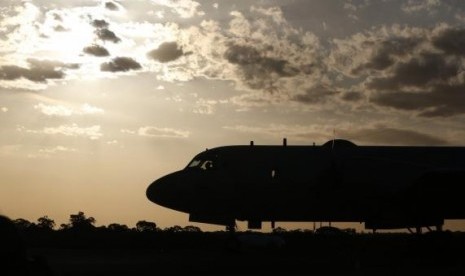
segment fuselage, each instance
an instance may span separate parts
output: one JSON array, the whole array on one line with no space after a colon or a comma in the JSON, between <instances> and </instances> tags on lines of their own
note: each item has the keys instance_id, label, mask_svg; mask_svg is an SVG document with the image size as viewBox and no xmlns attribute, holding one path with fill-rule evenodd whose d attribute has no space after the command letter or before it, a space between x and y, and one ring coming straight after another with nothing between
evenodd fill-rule
<instances>
[{"instance_id":1,"label":"fuselage","mask_svg":"<svg viewBox=\"0 0 465 276\"><path fill-rule=\"evenodd\" d=\"M461 204L459 194L464 195L465 147L405 147L383 146L357 146L345 140L335 140L320 146L228 146L211 149L198 154L185 169L166 176L154 182L147 190L147 195L150 200L160 205L190 214L191 221L229 225L236 220L245 220L250 222L273 221L313 221L366 222L370 228L396 228L442 224L444 219L465 219L465 204Z\"/></svg>"}]
</instances>

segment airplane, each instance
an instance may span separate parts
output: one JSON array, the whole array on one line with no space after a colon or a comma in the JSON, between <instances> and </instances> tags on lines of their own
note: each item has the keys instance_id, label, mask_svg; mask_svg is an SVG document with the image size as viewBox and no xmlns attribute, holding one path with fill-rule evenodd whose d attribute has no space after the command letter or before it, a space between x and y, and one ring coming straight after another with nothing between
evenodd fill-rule
<instances>
[{"instance_id":1,"label":"airplane","mask_svg":"<svg viewBox=\"0 0 465 276\"><path fill-rule=\"evenodd\" d=\"M363 222L367 230L412 228L421 233L422 227L434 227L440 232L446 219L465 219L465 147L440 146L359 146L348 140L333 139L320 146L289 146L285 138L282 145L254 145L252 140L249 145L224 146L206 150L196 155L185 168L162 177L149 185L146 192L147 198L158 205L189 214L189 221L221 225L233 230L236 221L247 221L248 229L261 229L263 222L271 222L273 229L276 222Z\"/></svg>"}]
</instances>

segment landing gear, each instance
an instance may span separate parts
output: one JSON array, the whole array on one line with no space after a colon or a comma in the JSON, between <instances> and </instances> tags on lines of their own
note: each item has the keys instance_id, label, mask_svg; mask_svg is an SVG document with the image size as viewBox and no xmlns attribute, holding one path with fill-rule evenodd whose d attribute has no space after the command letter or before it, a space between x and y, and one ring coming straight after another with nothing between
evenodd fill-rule
<instances>
[{"instance_id":1,"label":"landing gear","mask_svg":"<svg viewBox=\"0 0 465 276\"><path fill-rule=\"evenodd\" d=\"M225 230L231 234L234 234L236 229L236 224L234 223L235 224L226 225Z\"/></svg>"},{"instance_id":2,"label":"landing gear","mask_svg":"<svg viewBox=\"0 0 465 276\"><path fill-rule=\"evenodd\" d=\"M436 232L441 233L443 232L443 224L437 224L439 225L435 225L435 230L432 229L431 226L425 226L428 231L428 233ZM414 232L411 228L407 228L407 229L411 234L415 234L420 235L423 233L422 228L424 227L420 226L416 226L418 227L415 227L415 231Z\"/></svg>"},{"instance_id":3,"label":"landing gear","mask_svg":"<svg viewBox=\"0 0 465 276\"><path fill-rule=\"evenodd\" d=\"M417 226L416 228L415 226L415 230L414 232L411 228L407 228L407 230L410 232L408 233L420 235L422 234L422 228L421 226Z\"/></svg>"},{"instance_id":4,"label":"landing gear","mask_svg":"<svg viewBox=\"0 0 465 276\"><path fill-rule=\"evenodd\" d=\"M225 226L226 230L229 234L229 236L227 240L227 249L231 251L235 252L240 249L240 244L237 237L236 230L237 226L235 222L234 220L234 222L228 225Z\"/></svg>"}]
</instances>

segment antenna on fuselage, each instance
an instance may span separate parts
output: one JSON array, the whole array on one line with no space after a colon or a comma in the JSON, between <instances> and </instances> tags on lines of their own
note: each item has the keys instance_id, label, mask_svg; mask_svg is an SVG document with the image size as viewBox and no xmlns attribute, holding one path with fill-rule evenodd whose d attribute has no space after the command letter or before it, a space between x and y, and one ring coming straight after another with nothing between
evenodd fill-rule
<instances>
[{"instance_id":1,"label":"antenna on fuselage","mask_svg":"<svg viewBox=\"0 0 465 276\"><path fill-rule=\"evenodd\" d=\"M283 138L283 146L287 146L287 138Z\"/></svg>"},{"instance_id":2,"label":"antenna on fuselage","mask_svg":"<svg viewBox=\"0 0 465 276\"><path fill-rule=\"evenodd\" d=\"M250 146L254 146L254 141L250 141Z\"/></svg>"}]
</instances>

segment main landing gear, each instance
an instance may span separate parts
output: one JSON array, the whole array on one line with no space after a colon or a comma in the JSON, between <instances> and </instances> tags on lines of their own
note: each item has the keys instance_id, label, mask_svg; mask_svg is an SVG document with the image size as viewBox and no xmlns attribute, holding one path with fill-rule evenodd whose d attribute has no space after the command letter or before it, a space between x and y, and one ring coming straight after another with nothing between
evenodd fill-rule
<instances>
[{"instance_id":1,"label":"main landing gear","mask_svg":"<svg viewBox=\"0 0 465 276\"><path fill-rule=\"evenodd\" d=\"M425 226L425 227L430 233L433 232L443 232L443 224L439 224L434 227L437 229L433 230L430 226ZM415 231L411 228L407 228L407 229L411 234L415 234L420 235L423 233L423 227L421 226L417 226L416 228L415 226Z\"/></svg>"}]
</instances>

